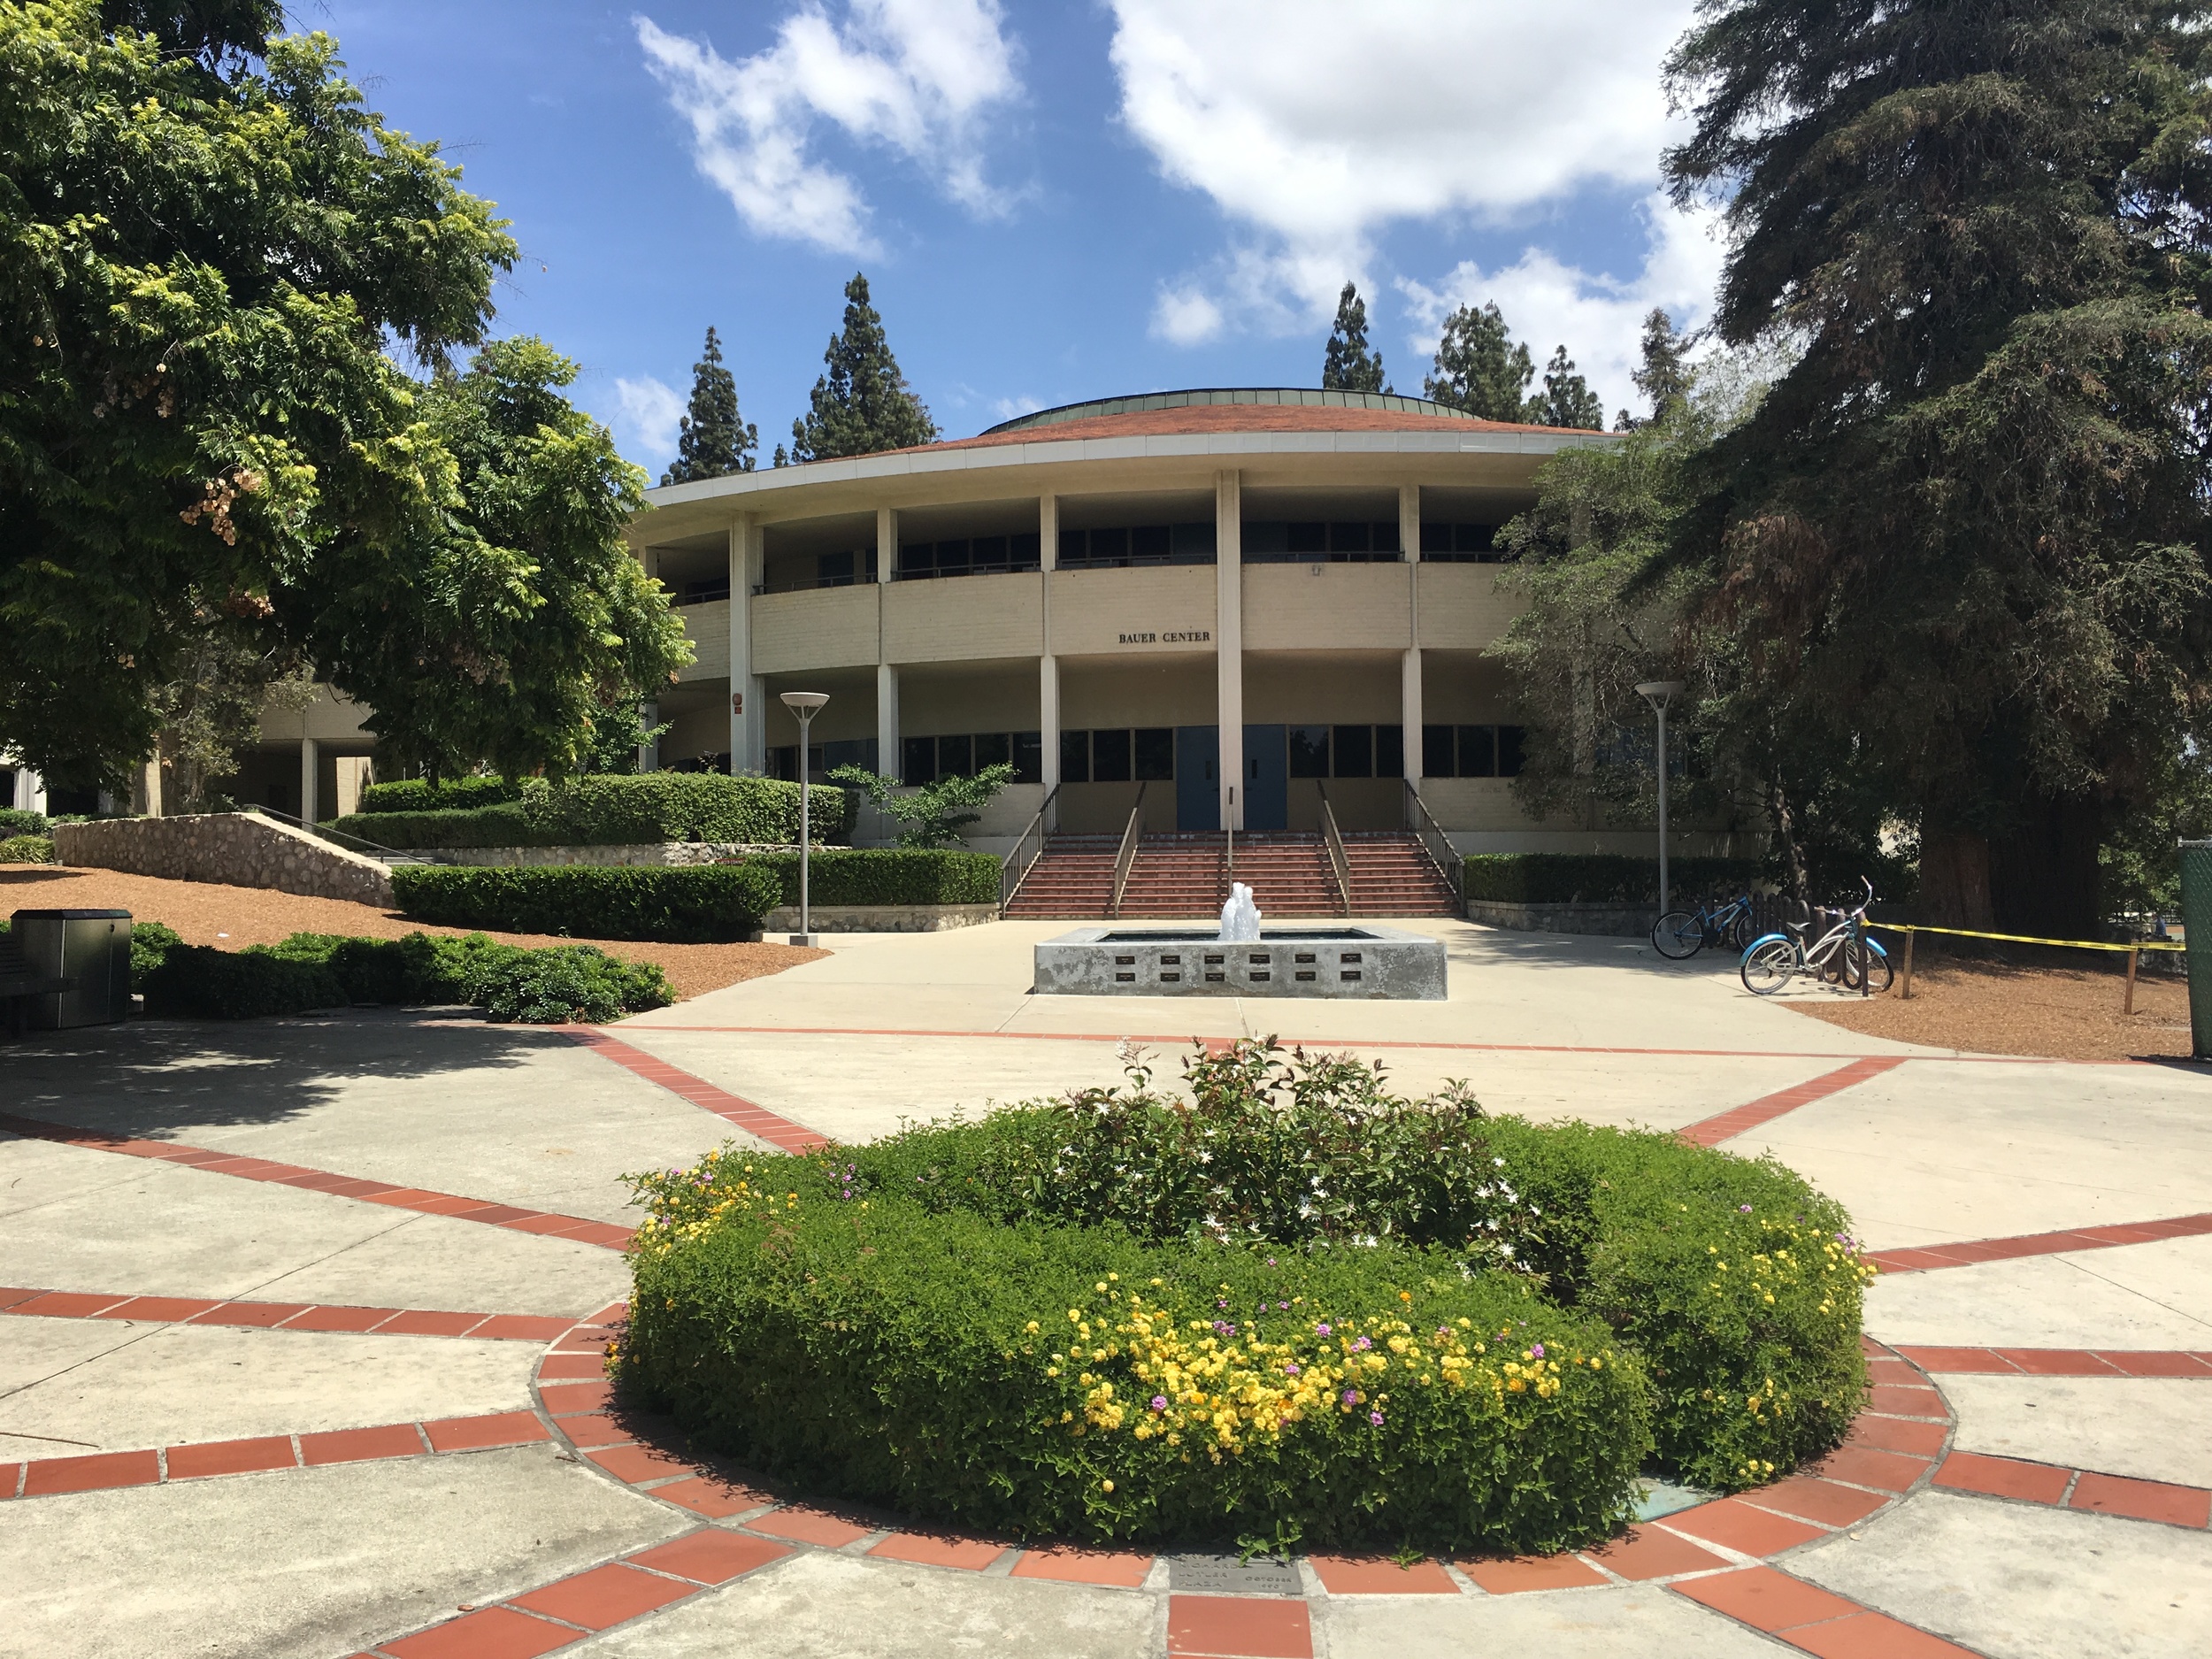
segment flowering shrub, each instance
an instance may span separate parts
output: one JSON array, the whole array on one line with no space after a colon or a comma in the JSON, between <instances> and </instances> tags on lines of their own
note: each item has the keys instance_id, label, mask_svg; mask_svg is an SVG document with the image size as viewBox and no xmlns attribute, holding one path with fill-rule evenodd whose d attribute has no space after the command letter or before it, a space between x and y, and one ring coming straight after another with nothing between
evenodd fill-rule
<instances>
[{"instance_id":1,"label":"flowering shrub","mask_svg":"<svg viewBox=\"0 0 2212 1659\"><path fill-rule=\"evenodd\" d=\"M1133 1063L1129 1084L797 1158L725 1151L691 1170L635 1179L649 1215L640 1233L631 1338L616 1374L715 1447L823 1487L977 1525L1102 1536L1301 1536L1305 1541L1547 1549L1601 1535L1647 1455L1694 1485L1726 1491L1757 1485L1838 1443L1865 1395L1858 1331L1864 1266L1839 1209L1788 1171L1648 1133L1490 1117L1459 1087L1421 1102L1391 1095L1379 1069L1246 1043L1186 1067L1187 1101Z\"/></svg>"}]
</instances>

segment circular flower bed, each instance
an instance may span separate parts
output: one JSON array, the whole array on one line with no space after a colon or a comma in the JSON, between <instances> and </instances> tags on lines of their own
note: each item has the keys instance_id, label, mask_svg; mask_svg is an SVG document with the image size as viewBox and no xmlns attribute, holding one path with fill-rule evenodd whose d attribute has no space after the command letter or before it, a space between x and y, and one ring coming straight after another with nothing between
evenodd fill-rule
<instances>
[{"instance_id":1,"label":"circular flower bed","mask_svg":"<svg viewBox=\"0 0 2212 1659\"><path fill-rule=\"evenodd\" d=\"M1185 1094L1159 1090L1139 1065L1125 1086L798 1157L721 1151L692 1170L634 1179L650 1213L639 1235L629 1335L611 1363L628 1396L670 1413L702 1443L822 1493L889 1502L918 1517L1017 1534L1543 1551L1594 1541L1625 1519L1647 1465L1716 1490L1755 1485L1836 1444L1865 1396L1858 1332L1863 1265L1839 1208L1788 1171L1650 1134L1487 1116L1462 1089L1416 1102L1389 1094L1379 1069L1248 1043L1188 1064Z\"/></svg>"}]
</instances>

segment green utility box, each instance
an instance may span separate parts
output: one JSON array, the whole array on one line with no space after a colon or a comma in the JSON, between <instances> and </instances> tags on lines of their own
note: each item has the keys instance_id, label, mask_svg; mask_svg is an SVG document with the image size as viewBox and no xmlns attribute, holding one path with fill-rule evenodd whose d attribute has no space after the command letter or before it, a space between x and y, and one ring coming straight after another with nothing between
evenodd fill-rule
<instances>
[{"instance_id":1,"label":"green utility box","mask_svg":"<svg viewBox=\"0 0 2212 1659\"><path fill-rule=\"evenodd\" d=\"M2179 846L2183 919L2185 924L2193 1057L2212 1060L2212 841L2184 841ZM2207 947L2201 951L2195 948L2200 943Z\"/></svg>"}]
</instances>

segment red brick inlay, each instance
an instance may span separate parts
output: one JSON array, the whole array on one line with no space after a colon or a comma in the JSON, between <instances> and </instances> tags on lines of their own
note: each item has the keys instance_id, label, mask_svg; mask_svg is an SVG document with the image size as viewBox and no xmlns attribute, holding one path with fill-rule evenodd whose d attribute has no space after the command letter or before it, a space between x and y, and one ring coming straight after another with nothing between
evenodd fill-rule
<instances>
[{"instance_id":1,"label":"red brick inlay","mask_svg":"<svg viewBox=\"0 0 2212 1659\"><path fill-rule=\"evenodd\" d=\"M1171 1659L1312 1659L1312 1640L1308 1605L1302 1600L1179 1594L1169 1599L1167 1651Z\"/></svg>"},{"instance_id":2,"label":"red brick inlay","mask_svg":"<svg viewBox=\"0 0 2212 1659\"><path fill-rule=\"evenodd\" d=\"M0 1112L0 1128L27 1137L116 1154L166 1162L252 1180L297 1187L395 1207L565 1238L603 1248L622 1248L628 1244L633 1230L581 1217L550 1215L450 1194L433 1193L251 1157L242 1157L175 1142L119 1136Z\"/></svg>"},{"instance_id":3,"label":"red brick inlay","mask_svg":"<svg viewBox=\"0 0 2212 1659\"><path fill-rule=\"evenodd\" d=\"M1678 1137L1694 1144L1712 1147L1766 1125L1794 1110L1817 1102L1898 1067L1907 1056L1883 1056L1864 1057L1801 1085L1767 1095L1678 1131Z\"/></svg>"},{"instance_id":4,"label":"red brick inlay","mask_svg":"<svg viewBox=\"0 0 2212 1659\"><path fill-rule=\"evenodd\" d=\"M383 1644L377 1651L397 1659L532 1659L576 1640L582 1632L503 1607L493 1607L472 1612L413 1635Z\"/></svg>"},{"instance_id":5,"label":"red brick inlay","mask_svg":"<svg viewBox=\"0 0 2212 1659\"><path fill-rule=\"evenodd\" d=\"M2122 1247L2170 1239L2212 1234L2212 1212L2196 1215L2111 1226L2096 1226L2045 1233L1926 1246L1870 1253L1868 1258L1885 1272L1934 1271L1983 1263Z\"/></svg>"},{"instance_id":6,"label":"red brick inlay","mask_svg":"<svg viewBox=\"0 0 2212 1659\"><path fill-rule=\"evenodd\" d=\"M0 1291L0 1313L38 1317L90 1318L330 1333L417 1335L543 1342L572 1330L575 1319L467 1312L124 1295L120 1296L10 1288Z\"/></svg>"},{"instance_id":7,"label":"red brick inlay","mask_svg":"<svg viewBox=\"0 0 2212 1659\"><path fill-rule=\"evenodd\" d=\"M827 1548L840 1548L869 1535L873 1529L854 1524L839 1517L802 1507L782 1508L745 1524L750 1530L795 1541L817 1545Z\"/></svg>"},{"instance_id":8,"label":"red brick inlay","mask_svg":"<svg viewBox=\"0 0 2212 1659\"><path fill-rule=\"evenodd\" d=\"M1540 1556L1458 1561L1459 1569L1481 1589L1494 1595L1598 1586L1610 1582L1606 1576L1582 1559L1568 1554L1547 1557Z\"/></svg>"},{"instance_id":9,"label":"red brick inlay","mask_svg":"<svg viewBox=\"0 0 2212 1659\"><path fill-rule=\"evenodd\" d=\"M1624 1579L1641 1581L1720 1569L1730 1564L1727 1559L1658 1525L1635 1526L1600 1548L1582 1552L1582 1559ZM1466 1570L1486 1589L1494 1587L1471 1567ZM1596 1575L1571 1580L1576 1583L1602 1582ZM1543 1584L1519 1584L1511 1588L1553 1587Z\"/></svg>"},{"instance_id":10,"label":"red brick inlay","mask_svg":"<svg viewBox=\"0 0 2212 1659\"><path fill-rule=\"evenodd\" d=\"M512 1599L511 1605L599 1632L698 1592L696 1583L678 1580L622 1563L612 1563L582 1572Z\"/></svg>"},{"instance_id":11,"label":"red brick inlay","mask_svg":"<svg viewBox=\"0 0 2212 1659\"><path fill-rule=\"evenodd\" d=\"M564 1027L569 1036L605 1058L782 1150L803 1153L831 1143L827 1137L703 1080L595 1027Z\"/></svg>"},{"instance_id":12,"label":"red brick inlay","mask_svg":"<svg viewBox=\"0 0 2212 1659\"><path fill-rule=\"evenodd\" d=\"M2186 1351L2134 1350L2088 1350L1968 1348L1931 1348L1903 1346L1896 1351L1929 1372L1944 1373L2097 1377L2120 1376L2192 1379L2212 1379L2212 1357Z\"/></svg>"},{"instance_id":13,"label":"red brick inlay","mask_svg":"<svg viewBox=\"0 0 2212 1659\"><path fill-rule=\"evenodd\" d=\"M2212 1489L2119 1476L1992 1455L1955 1452L1945 1460L1934 1484L1951 1490L2114 1515L2200 1530L2212 1526Z\"/></svg>"},{"instance_id":14,"label":"red brick inlay","mask_svg":"<svg viewBox=\"0 0 2212 1659\"><path fill-rule=\"evenodd\" d=\"M982 1571L1006 1553L1006 1545L996 1541L933 1533L895 1532L867 1550L868 1555L915 1563L971 1571Z\"/></svg>"},{"instance_id":15,"label":"red brick inlay","mask_svg":"<svg viewBox=\"0 0 2212 1659\"><path fill-rule=\"evenodd\" d=\"M1155 1558L1148 1554L1088 1549L1073 1547L1056 1547L1025 1551L1010 1571L1010 1577L1135 1589L1141 1587L1149 1575Z\"/></svg>"},{"instance_id":16,"label":"red brick inlay","mask_svg":"<svg viewBox=\"0 0 2212 1659\"><path fill-rule=\"evenodd\" d=\"M734 1532L710 1527L626 1557L630 1562L657 1571L685 1578L702 1585L719 1585L794 1553L787 1547Z\"/></svg>"},{"instance_id":17,"label":"red brick inlay","mask_svg":"<svg viewBox=\"0 0 2212 1659\"><path fill-rule=\"evenodd\" d=\"M2077 1479L2067 1507L2202 1530L2212 1525L2212 1490L2085 1471Z\"/></svg>"},{"instance_id":18,"label":"red brick inlay","mask_svg":"<svg viewBox=\"0 0 2212 1659\"><path fill-rule=\"evenodd\" d=\"M1405 1566L1388 1557L1357 1558L1318 1555L1308 1558L1331 1596L1362 1594L1459 1594L1459 1588L1438 1562L1425 1559Z\"/></svg>"}]
</instances>

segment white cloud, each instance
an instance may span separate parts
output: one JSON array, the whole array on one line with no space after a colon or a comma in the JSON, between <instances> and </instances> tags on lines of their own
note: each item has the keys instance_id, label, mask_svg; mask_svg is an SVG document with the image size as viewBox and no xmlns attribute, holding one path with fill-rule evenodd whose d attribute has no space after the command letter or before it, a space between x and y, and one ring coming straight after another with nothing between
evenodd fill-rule
<instances>
[{"instance_id":1,"label":"white cloud","mask_svg":"<svg viewBox=\"0 0 2212 1659\"><path fill-rule=\"evenodd\" d=\"M1171 286L1156 317L1156 331L1178 340L1168 318L1201 316L1190 297L1211 289L1220 326L1280 332L1326 318L1342 280L1367 274L1376 232L1392 222L1458 218L1507 224L1589 186L1650 185L1671 126L1659 81L1661 58L1694 16L1689 0L1369 0L1355 10L1336 0L1110 0L1118 23L1110 51L1122 93L1121 117L1171 180L1207 193L1241 234L1205 276Z\"/></svg>"},{"instance_id":2,"label":"white cloud","mask_svg":"<svg viewBox=\"0 0 2212 1659\"><path fill-rule=\"evenodd\" d=\"M993 400L991 407L1001 423L1021 416L1037 411L1044 407L1041 401L1026 393L1010 397L1000 397Z\"/></svg>"},{"instance_id":3,"label":"white cloud","mask_svg":"<svg viewBox=\"0 0 2212 1659\"><path fill-rule=\"evenodd\" d=\"M1218 305L1200 288L1187 287L1162 288L1155 305L1152 333L1178 345L1193 346L1211 340L1222 332L1225 318Z\"/></svg>"},{"instance_id":4,"label":"white cloud","mask_svg":"<svg viewBox=\"0 0 2212 1659\"><path fill-rule=\"evenodd\" d=\"M1514 264L1489 273L1472 261L1463 262L1433 286L1407 280L1397 284L1418 327L1406 338L1413 363L1395 377L1400 390L1417 395L1427 360L1432 358L1443 317L1463 303L1478 307L1494 300L1515 339L1527 343L1540 375L1555 346L1563 345L1610 415L1623 407L1647 412L1631 380L1644 318L1654 306L1666 308L1678 330L1694 328L1708 319L1724 250L1716 234L1719 218L1710 211L1677 212L1655 198L1641 211L1649 236L1646 261L1633 277L1621 278L1569 266L1539 247L1526 248Z\"/></svg>"},{"instance_id":5,"label":"white cloud","mask_svg":"<svg viewBox=\"0 0 2212 1659\"><path fill-rule=\"evenodd\" d=\"M678 443L680 421L687 408L685 397L656 378L649 376L637 379L618 378L616 383L618 434L630 453L658 458L672 455Z\"/></svg>"},{"instance_id":6,"label":"white cloud","mask_svg":"<svg viewBox=\"0 0 2212 1659\"><path fill-rule=\"evenodd\" d=\"M981 115L1018 94L1012 45L1002 32L998 0L849 0L841 25L818 0L807 0L779 29L772 47L733 63L703 42L668 33L642 15L634 21L648 65L691 127L695 161L756 232L808 242L831 251L858 255L875 252L866 200L851 177L812 157L809 142L817 121L828 121L856 140L884 145L933 174L941 188L972 212L1002 212L1006 201L984 178Z\"/></svg>"}]
</instances>

